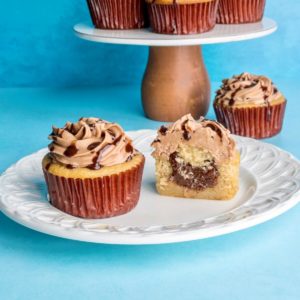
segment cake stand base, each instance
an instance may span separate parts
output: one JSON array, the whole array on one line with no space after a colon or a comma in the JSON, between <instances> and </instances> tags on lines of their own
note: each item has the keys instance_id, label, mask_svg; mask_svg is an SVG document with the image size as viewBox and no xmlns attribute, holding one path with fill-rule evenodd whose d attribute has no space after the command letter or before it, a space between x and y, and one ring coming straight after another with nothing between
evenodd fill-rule
<instances>
[{"instance_id":1,"label":"cake stand base","mask_svg":"<svg viewBox=\"0 0 300 300\"><path fill-rule=\"evenodd\" d=\"M142 84L142 100L145 113L147 117L154 120L171 122L175 121L184 115L190 113L197 119L201 116L205 116L208 110L210 101L210 84L207 72L203 60L201 46L195 46L161 47L151 46L149 52L149 58Z\"/></svg>"}]
</instances>

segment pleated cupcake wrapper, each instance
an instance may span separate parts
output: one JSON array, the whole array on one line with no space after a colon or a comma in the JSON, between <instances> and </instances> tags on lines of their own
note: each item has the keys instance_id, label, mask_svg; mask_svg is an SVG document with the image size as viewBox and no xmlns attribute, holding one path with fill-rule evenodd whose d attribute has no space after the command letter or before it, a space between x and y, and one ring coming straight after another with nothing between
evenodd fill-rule
<instances>
[{"instance_id":1,"label":"pleated cupcake wrapper","mask_svg":"<svg viewBox=\"0 0 300 300\"><path fill-rule=\"evenodd\" d=\"M119 215L127 213L135 207L139 199L140 193L142 176L144 165L144 160L139 165L119 174L91 179L81 179L67 178L54 175L44 169L44 173L48 188L51 203L53 206L66 213L77 217L88 218L105 218Z\"/></svg>"},{"instance_id":2,"label":"pleated cupcake wrapper","mask_svg":"<svg viewBox=\"0 0 300 300\"><path fill-rule=\"evenodd\" d=\"M96 28L109 29L129 29L140 28L144 27L145 23L145 5L144 0L87 0L88 5L93 23Z\"/></svg>"},{"instance_id":3,"label":"pleated cupcake wrapper","mask_svg":"<svg viewBox=\"0 0 300 300\"><path fill-rule=\"evenodd\" d=\"M285 102L267 107L239 108L225 107L214 105L215 113L216 111L217 120L233 133L242 136L250 137L258 139L264 138L271 137L279 133L282 129L283 121L286 105L286 100Z\"/></svg>"},{"instance_id":4,"label":"pleated cupcake wrapper","mask_svg":"<svg viewBox=\"0 0 300 300\"><path fill-rule=\"evenodd\" d=\"M148 8L150 23L153 30L155 32L163 34L187 34L200 33L212 30L216 23L216 16L218 4L218 0L213 0L213 1L194 4L182 4L184 5L172 4L167 5L159 4L148 4Z\"/></svg>"},{"instance_id":5,"label":"pleated cupcake wrapper","mask_svg":"<svg viewBox=\"0 0 300 300\"><path fill-rule=\"evenodd\" d=\"M217 17L217 23L224 24L230 24L251 23L260 21L263 17L266 1L267 0L220 0L219 5Z\"/></svg>"}]
</instances>

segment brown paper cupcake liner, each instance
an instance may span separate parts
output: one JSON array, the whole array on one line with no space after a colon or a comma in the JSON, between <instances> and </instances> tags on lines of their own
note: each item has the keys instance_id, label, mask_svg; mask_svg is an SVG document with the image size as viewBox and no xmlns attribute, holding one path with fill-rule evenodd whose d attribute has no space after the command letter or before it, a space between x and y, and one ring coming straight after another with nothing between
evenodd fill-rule
<instances>
[{"instance_id":1,"label":"brown paper cupcake liner","mask_svg":"<svg viewBox=\"0 0 300 300\"><path fill-rule=\"evenodd\" d=\"M219 5L217 17L217 23L222 24L230 24L251 23L260 21L263 17L266 1L267 0L220 0Z\"/></svg>"},{"instance_id":2,"label":"brown paper cupcake liner","mask_svg":"<svg viewBox=\"0 0 300 300\"><path fill-rule=\"evenodd\" d=\"M243 136L259 139L271 137L277 134L281 131L283 123L284 116L286 105L286 100L280 104L272 105L268 107L239 108L223 107L218 105L214 105L215 113L216 111L217 120L233 133L238 135Z\"/></svg>"},{"instance_id":3,"label":"brown paper cupcake liner","mask_svg":"<svg viewBox=\"0 0 300 300\"><path fill-rule=\"evenodd\" d=\"M154 32L165 34L192 34L205 32L211 30L215 26L216 22L216 16L218 4L218 0L213 0L213 1L194 4L182 4L184 5L172 4L166 5L160 4L156 4L148 3L148 9L149 17L151 26Z\"/></svg>"},{"instance_id":4,"label":"brown paper cupcake liner","mask_svg":"<svg viewBox=\"0 0 300 300\"><path fill-rule=\"evenodd\" d=\"M54 175L44 169L44 173L47 184L51 204L55 207L64 212L77 217L86 218L107 218L127 213L137 205L140 194L142 176L144 165L144 159L140 164L124 172L115 175L107 176L91 179L83 179L67 178Z\"/></svg>"},{"instance_id":5,"label":"brown paper cupcake liner","mask_svg":"<svg viewBox=\"0 0 300 300\"><path fill-rule=\"evenodd\" d=\"M107 29L129 29L140 28L144 27L145 23L145 5L144 0L87 0L88 5L93 23L96 28Z\"/></svg>"}]
</instances>

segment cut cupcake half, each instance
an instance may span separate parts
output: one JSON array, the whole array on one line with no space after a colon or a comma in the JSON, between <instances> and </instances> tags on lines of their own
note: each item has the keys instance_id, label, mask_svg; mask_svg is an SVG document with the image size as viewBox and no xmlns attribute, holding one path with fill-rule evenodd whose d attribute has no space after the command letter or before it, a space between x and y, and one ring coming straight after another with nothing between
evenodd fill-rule
<instances>
[{"instance_id":1,"label":"cut cupcake half","mask_svg":"<svg viewBox=\"0 0 300 300\"><path fill-rule=\"evenodd\" d=\"M239 177L240 155L236 148L236 145L229 132L219 123L202 118L198 121L194 120L191 115L186 115L175 123L168 126L161 127L158 131L158 136L152 144L154 148L153 156L156 161L156 183L157 191L162 195L189 198L217 200L225 200L232 199L236 194L239 188Z\"/></svg>"}]
</instances>

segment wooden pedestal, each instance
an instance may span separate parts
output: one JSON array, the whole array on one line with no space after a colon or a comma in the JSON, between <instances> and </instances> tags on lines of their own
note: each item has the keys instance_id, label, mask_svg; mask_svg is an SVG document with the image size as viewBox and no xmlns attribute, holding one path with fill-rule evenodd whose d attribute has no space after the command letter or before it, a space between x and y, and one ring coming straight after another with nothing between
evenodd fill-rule
<instances>
[{"instance_id":1,"label":"wooden pedestal","mask_svg":"<svg viewBox=\"0 0 300 300\"><path fill-rule=\"evenodd\" d=\"M207 72L203 61L201 47L197 46L161 47L152 46L149 51L149 58L142 84L142 98L144 110L147 117L154 120L170 122L174 121L186 114L191 113L196 120L201 116L205 116L208 110L210 101L210 84Z\"/></svg>"}]
</instances>

